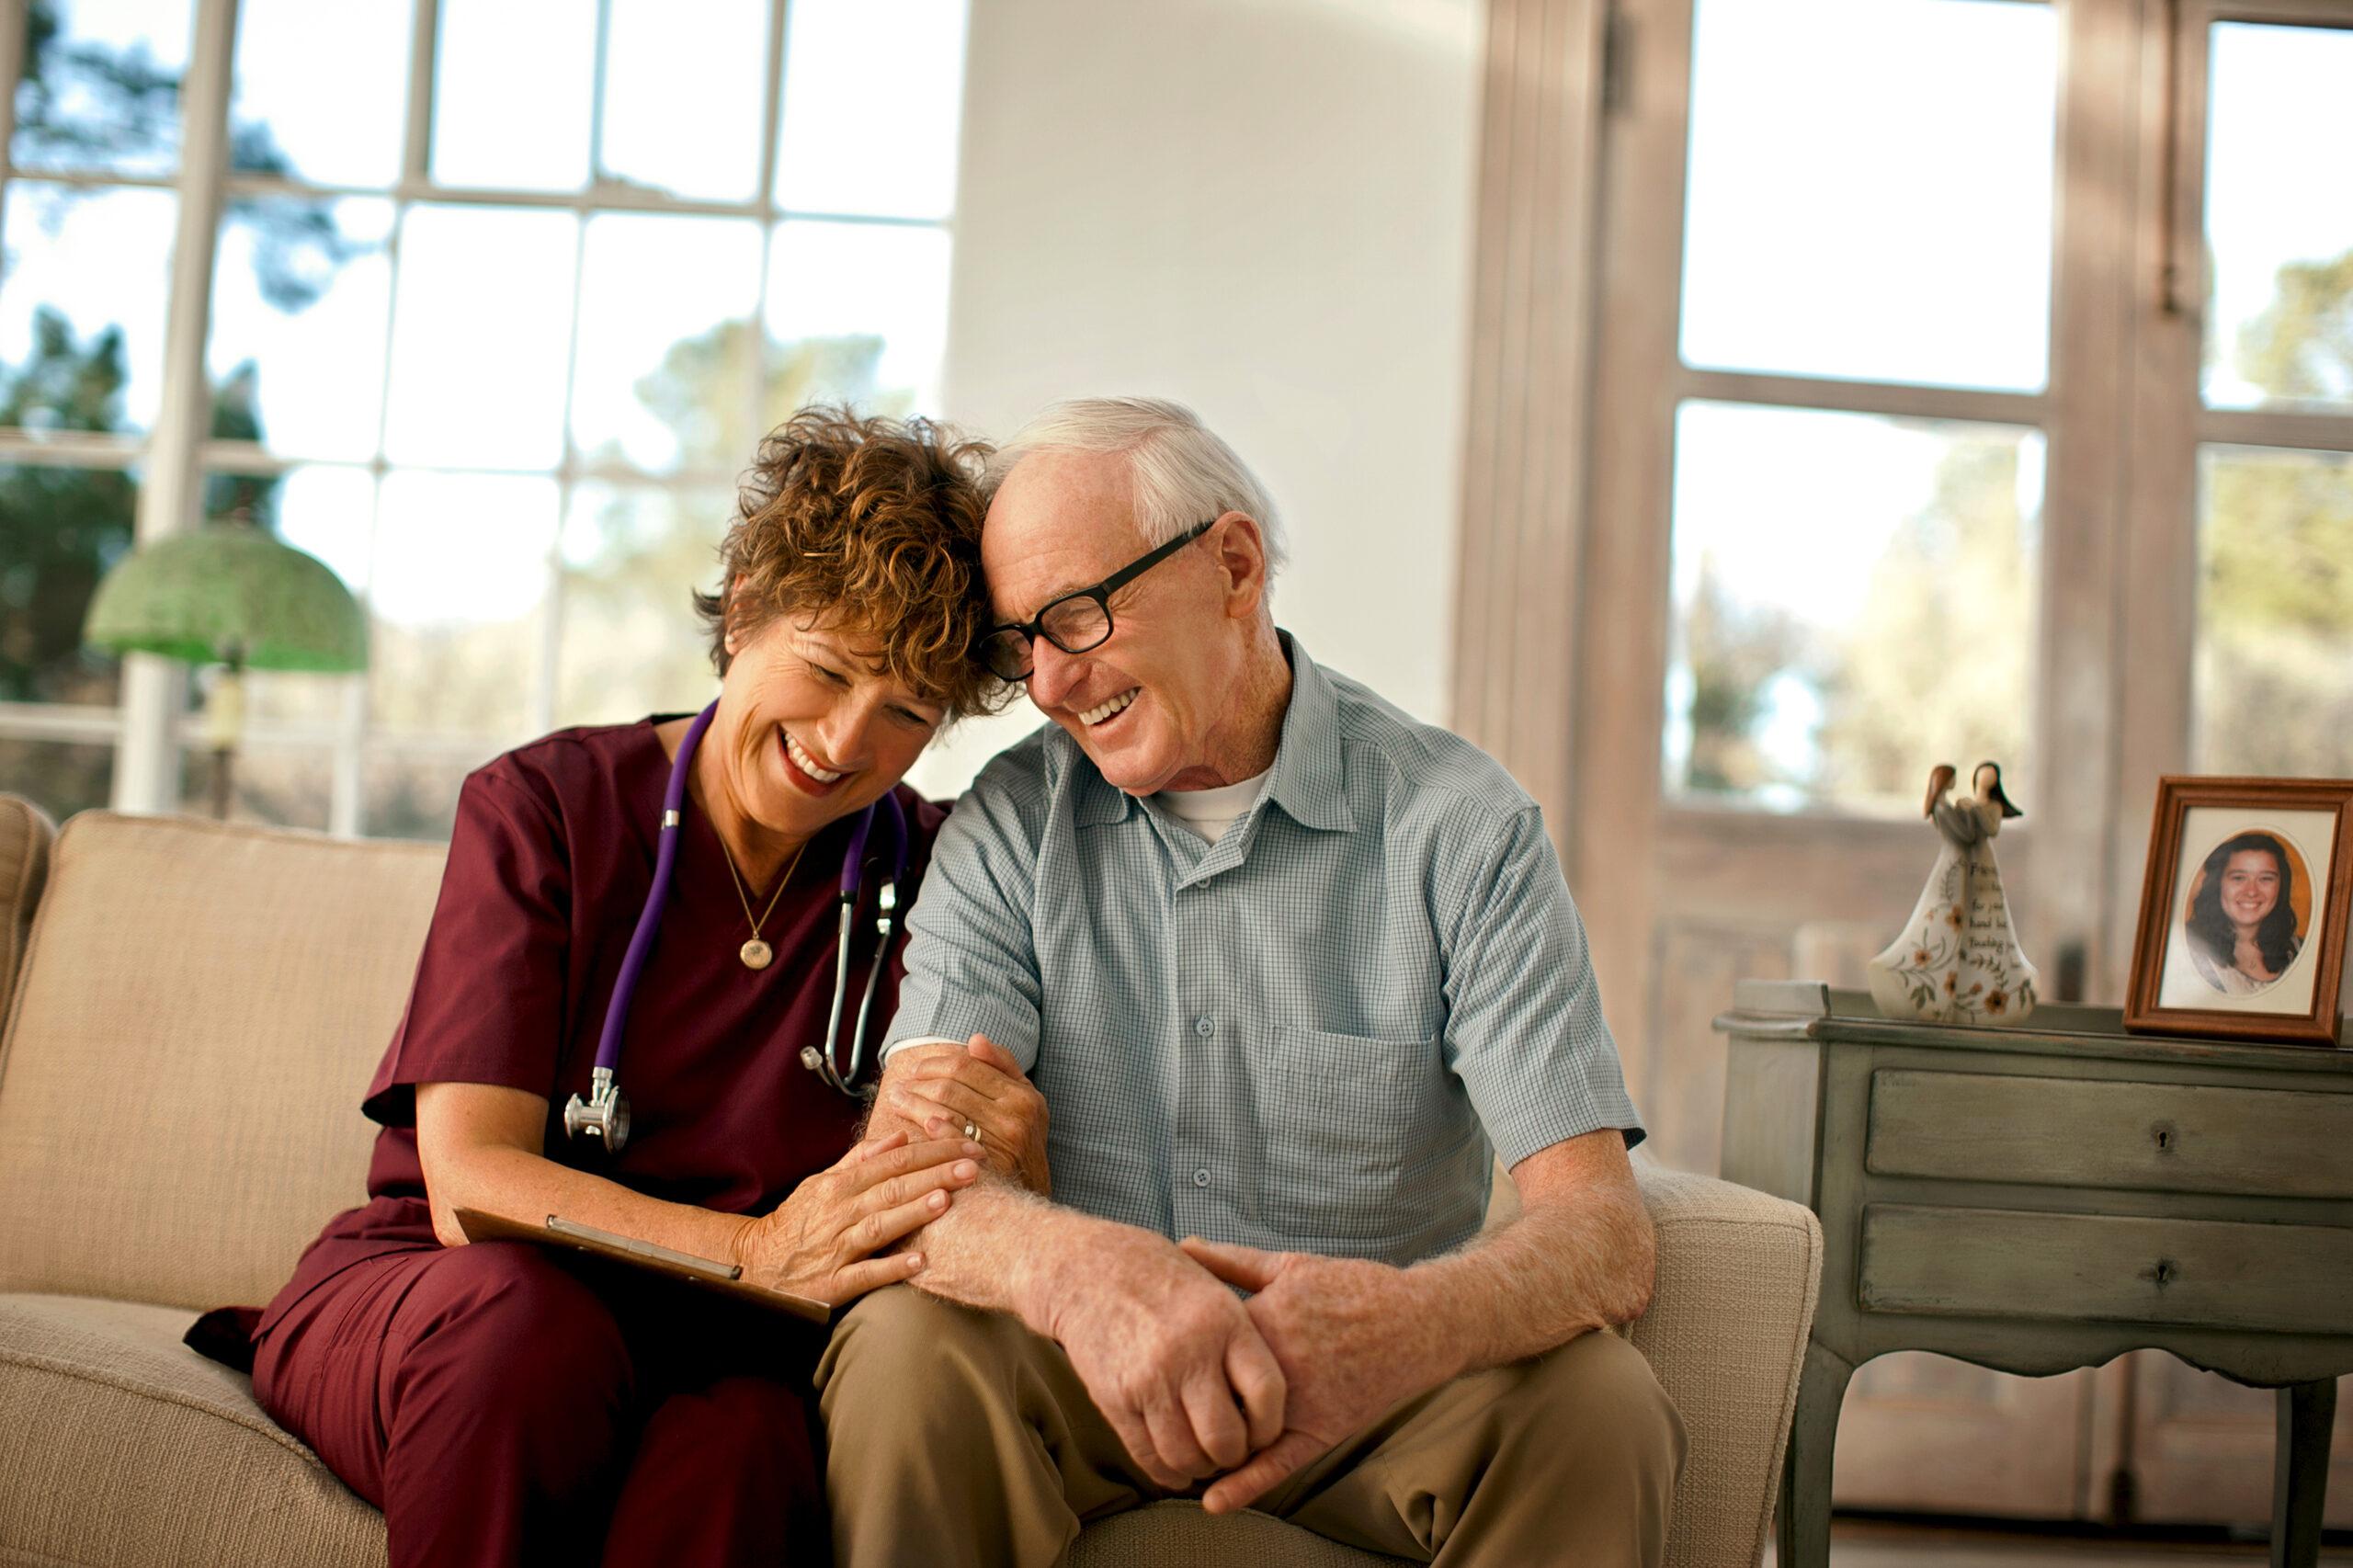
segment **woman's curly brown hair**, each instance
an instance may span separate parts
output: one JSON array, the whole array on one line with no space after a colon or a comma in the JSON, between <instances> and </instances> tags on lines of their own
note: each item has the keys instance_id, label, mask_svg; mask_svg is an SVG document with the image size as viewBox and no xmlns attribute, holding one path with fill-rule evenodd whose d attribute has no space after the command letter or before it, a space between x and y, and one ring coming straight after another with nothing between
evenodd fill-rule
<instances>
[{"instance_id":1,"label":"woman's curly brown hair","mask_svg":"<svg viewBox=\"0 0 2353 1568\"><path fill-rule=\"evenodd\" d=\"M713 665L722 676L733 660L725 643L731 626L740 644L788 612L810 613L873 637L888 672L922 700L938 703L953 719L1002 707L1013 689L988 673L972 653L990 618L978 547L986 504L976 480L991 448L926 419L859 418L845 408L810 406L766 436L738 490L735 514L720 550L723 576L718 593L695 595L696 608L710 631Z\"/></svg>"}]
</instances>

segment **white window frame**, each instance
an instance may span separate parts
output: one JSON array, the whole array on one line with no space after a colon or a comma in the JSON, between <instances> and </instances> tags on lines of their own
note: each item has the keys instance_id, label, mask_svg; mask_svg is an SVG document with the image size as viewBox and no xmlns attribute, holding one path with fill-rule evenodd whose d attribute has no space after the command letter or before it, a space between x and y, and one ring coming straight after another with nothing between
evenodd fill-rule
<instances>
[{"instance_id":1,"label":"white window frame","mask_svg":"<svg viewBox=\"0 0 2353 1568\"><path fill-rule=\"evenodd\" d=\"M572 193L438 186L429 176L441 0L415 0L401 172L390 187L321 183L228 170L228 131L239 0L194 0L189 62L183 82L181 165L170 177L18 170L6 161L14 133L14 85L22 70L22 13L0 35L0 178L91 188L145 187L176 190L180 202L167 312L161 408L147 436L59 435L0 427L0 463L142 470L134 540L141 546L193 527L206 473L273 476L311 466L368 472L377 489L394 466L384 459L381 413L374 457L360 462L273 454L264 444L210 439L210 395L206 359L220 220L229 199L256 197L388 199L393 206L393 265L409 214L419 204L553 210L579 216L568 352L578 354L581 295L577 285L590 216L610 211L750 219L760 224L760 269L748 397L751 428L764 428L768 292L779 226L789 220L938 231L953 239L954 213L926 219L790 209L776 202L790 0L769 0L758 187L748 202L676 198L635 184L597 180ZM199 720L186 716L188 666L149 654L126 655L118 706L0 702L0 738L114 744L112 805L122 812L154 812L179 809L181 751L199 741ZM479 761L526 735L375 733L369 726L366 675L345 676L341 711L333 721L249 722L247 743L327 750L334 761L329 831L357 836L363 824L363 763L370 752ZM666 493L733 484L735 470L648 473L620 463L585 461L573 443L568 370L562 458L552 469L401 464L403 472L526 474L554 479L561 518L580 483L605 482ZM548 551L540 678L530 698L527 734L552 725L563 584L560 551ZM592 87L591 169L600 166L611 0L599 0ZM396 327L397 296L387 312L387 344Z\"/></svg>"}]
</instances>

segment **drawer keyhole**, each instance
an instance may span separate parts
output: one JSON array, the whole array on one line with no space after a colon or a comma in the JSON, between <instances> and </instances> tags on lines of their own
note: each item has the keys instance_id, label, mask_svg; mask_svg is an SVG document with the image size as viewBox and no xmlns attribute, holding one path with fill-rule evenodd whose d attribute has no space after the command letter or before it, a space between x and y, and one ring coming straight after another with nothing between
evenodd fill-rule
<instances>
[{"instance_id":1,"label":"drawer keyhole","mask_svg":"<svg viewBox=\"0 0 2353 1568\"><path fill-rule=\"evenodd\" d=\"M2165 1289L2178 1278L2178 1267L2172 1260L2160 1258L2155 1264L2150 1277L2160 1290Z\"/></svg>"},{"instance_id":2,"label":"drawer keyhole","mask_svg":"<svg viewBox=\"0 0 2353 1568\"><path fill-rule=\"evenodd\" d=\"M2153 1127L2152 1131L2155 1148L2160 1154L2169 1154L2175 1152L2177 1140L2177 1129L2171 1123L2158 1123Z\"/></svg>"}]
</instances>

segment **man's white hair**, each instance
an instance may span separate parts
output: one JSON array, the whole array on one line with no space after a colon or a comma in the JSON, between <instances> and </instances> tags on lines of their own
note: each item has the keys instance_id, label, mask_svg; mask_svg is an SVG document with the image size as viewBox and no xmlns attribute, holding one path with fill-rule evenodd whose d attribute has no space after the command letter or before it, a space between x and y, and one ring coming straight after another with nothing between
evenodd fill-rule
<instances>
[{"instance_id":1,"label":"man's white hair","mask_svg":"<svg viewBox=\"0 0 2353 1568\"><path fill-rule=\"evenodd\" d=\"M1265 545L1269 577L1289 560L1284 530L1265 487L1233 449L1187 407L1166 400L1129 397L1074 399L1053 404L1030 420L989 461L982 482L991 495L1020 458L1041 450L1118 454L1127 458L1137 522L1147 545L1163 544L1199 524L1233 511L1246 514L1257 522Z\"/></svg>"}]
</instances>

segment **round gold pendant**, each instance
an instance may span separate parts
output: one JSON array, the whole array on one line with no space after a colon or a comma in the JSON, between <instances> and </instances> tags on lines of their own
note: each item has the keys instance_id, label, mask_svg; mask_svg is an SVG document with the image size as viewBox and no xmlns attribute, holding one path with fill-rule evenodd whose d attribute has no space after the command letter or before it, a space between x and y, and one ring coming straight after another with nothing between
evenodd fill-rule
<instances>
[{"instance_id":1,"label":"round gold pendant","mask_svg":"<svg viewBox=\"0 0 2353 1568\"><path fill-rule=\"evenodd\" d=\"M773 950L768 944L757 938L754 938L744 943L740 949L740 958L746 967L756 971L764 970L772 961Z\"/></svg>"}]
</instances>

